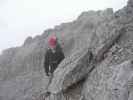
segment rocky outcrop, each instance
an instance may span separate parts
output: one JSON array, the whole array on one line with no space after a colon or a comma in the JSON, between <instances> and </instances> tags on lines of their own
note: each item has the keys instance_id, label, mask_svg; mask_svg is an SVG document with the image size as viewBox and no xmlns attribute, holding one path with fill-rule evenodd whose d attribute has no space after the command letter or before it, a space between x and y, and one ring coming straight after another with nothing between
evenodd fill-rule
<instances>
[{"instance_id":1,"label":"rocky outcrop","mask_svg":"<svg viewBox=\"0 0 133 100\"><path fill-rule=\"evenodd\" d=\"M133 14L128 12L129 10L129 5L122 10L118 11L117 13L117 15L119 11L119 17L117 17L117 24L122 26L127 30L125 31L121 31L124 32L122 36L118 39L116 43L114 43L105 56L106 58L100 63L96 67L91 73L91 74L88 78L83 86L84 87L83 91L84 97L85 100L121 100L131 100L133 99L132 88L133 84L132 86L133 79L132 81L132 71L133 63L132 65L133 52L132 54L133 46L133 33L132 35L133 31L132 28L133 22L129 16L130 16ZM131 8L130 9L131 11ZM120 23L121 22L123 23Z\"/></svg>"},{"instance_id":2,"label":"rocky outcrop","mask_svg":"<svg viewBox=\"0 0 133 100\"><path fill-rule=\"evenodd\" d=\"M131 100L129 99L132 94L132 70L133 65L132 64L132 60L128 60L120 64L112 66L108 66L109 62L107 60L105 65L105 61L98 67L93 72L89 78L88 79L84 86L84 91L83 91L85 95L85 100L91 99L98 100ZM98 70L98 74L97 72ZM109 58L108 59L109 61Z\"/></svg>"},{"instance_id":3,"label":"rocky outcrop","mask_svg":"<svg viewBox=\"0 0 133 100\"><path fill-rule=\"evenodd\" d=\"M82 50L81 51L76 53L76 54L65 59L60 65L54 73L54 75L51 83L48 90L52 93L57 94L60 92L65 90L70 86L75 83L76 83L81 80L87 75L89 71L91 71L94 66L91 62L92 62L93 58L92 52L90 51L87 48Z\"/></svg>"},{"instance_id":4,"label":"rocky outcrop","mask_svg":"<svg viewBox=\"0 0 133 100\"><path fill-rule=\"evenodd\" d=\"M123 28L120 29L120 30L115 33L117 34L115 34L110 37L109 38L106 42L106 43L103 44L102 47L97 49L97 51L96 55L93 55L92 51L87 48L80 50L73 55L69 57L66 58L59 66L54 73L54 75L48 91L52 93L57 94L62 91L66 90L67 88L73 84L78 82L79 81L83 79L87 76L88 76L88 73L94 69L96 64L105 59L103 59L103 58L105 54L112 46L112 45L116 43L116 42L120 37L121 36L125 33L125 29Z\"/></svg>"},{"instance_id":5,"label":"rocky outcrop","mask_svg":"<svg viewBox=\"0 0 133 100\"><path fill-rule=\"evenodd\" d=\"M133 13L132 0L129 0L127 5L122 9L115 12L110 8L103 11L93 11L83 12L74 22L64 23L58 26L55 26L55 28L46 30L42 35L37 36L33 38L30 37L25 40L24 44L20 47L13 48L3 51L3 53L0 57L0 100L43 100L43 97L48 87L49 93L47 99L50 100L99 100L132 100L133 96L132 83L133 83L132 76L132 71L133 63L132 65L133 53ZM49 85L49 78L45 76L45 72L43 68L44 60L44 56L47 46L47 39L50 34L48 33L54 33L58 36L60 45L62 43L63 50L66 58L63 60L55 72L52 80Z\"/></svg>"}]
</instances>

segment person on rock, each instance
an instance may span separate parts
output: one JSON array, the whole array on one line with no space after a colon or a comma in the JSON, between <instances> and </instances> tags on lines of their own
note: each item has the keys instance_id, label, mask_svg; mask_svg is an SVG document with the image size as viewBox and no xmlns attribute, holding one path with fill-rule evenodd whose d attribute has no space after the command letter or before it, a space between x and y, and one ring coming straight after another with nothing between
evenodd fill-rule
<instances>
[{"instance_id":1,"label":"person on rock","mask_svg":"<svg viewBox=\"0 0 133 100\"><path fill-rule=\"evenodd\" d=\"M61 47L59 43L58 44L58 40L56 36L54 35L53 35L49 37L48 40L48 48L45 54L45 56L44 66L45 72L47 77L48 75L49 79L48 83L46 87L46 92L44 93L44 100L45 100L45 98L46 98L50 95L50 91L49 93L48 88L52 80L54 71L55 71L58 66L65 57Z\"/></svg>"},{"instance_id":2,"label":"person on rock","mask_svg":"<svg viewBox=\"0 0 133 100\"><path fill-rule=\"evenodd\" d=\"M49 37L48 41L48 45L49 47L46 52L45 56L45 60L44 65L45 71L47 76L51 76L60 63L65 57L61 47L57 40L57 37L54 35L53 35Z\"/></svg>"}]
</instances>

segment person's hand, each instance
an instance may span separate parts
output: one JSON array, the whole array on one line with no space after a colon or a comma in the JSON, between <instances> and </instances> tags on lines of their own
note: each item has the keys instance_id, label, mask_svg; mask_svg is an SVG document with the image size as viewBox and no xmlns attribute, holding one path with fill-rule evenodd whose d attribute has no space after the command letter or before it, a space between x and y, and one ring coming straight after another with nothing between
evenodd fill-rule
<instances>
[{"instance_id":1,"label":"person's hand","mask_svg":"<svg viewBox=\"0 0 133 100\"><path fill-rule=\"evenodd\" d=\"M52 75L49 71L48 75L51 76Z\"/></svg>"},{"instance_id":2,"label":"person's hand","mask_svg":"<svg viewBox=\"0 0 133 100\"><path fill-rule=\"evenodd\" d=\"M49 73L45 73L47 74L45 75L49 77Z\"/></svg>"}]
</instances>

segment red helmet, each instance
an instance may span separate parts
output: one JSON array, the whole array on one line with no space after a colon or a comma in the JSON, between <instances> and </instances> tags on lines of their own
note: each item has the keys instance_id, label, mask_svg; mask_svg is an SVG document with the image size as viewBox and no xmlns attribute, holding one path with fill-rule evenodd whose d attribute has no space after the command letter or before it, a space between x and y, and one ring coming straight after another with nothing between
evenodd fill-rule
<instances>
[{"instance_id":1,"label":"red helmet","mask_svg":"<svg viewBox=\"0 0 133 100\"><path fill-rule=\"evenodd\" d=\"M50 47L54 48L56 46L57 40L56 36L52 35L54 36L52 36L48 39L48 43Z\"/></svg>"}]
</instances>

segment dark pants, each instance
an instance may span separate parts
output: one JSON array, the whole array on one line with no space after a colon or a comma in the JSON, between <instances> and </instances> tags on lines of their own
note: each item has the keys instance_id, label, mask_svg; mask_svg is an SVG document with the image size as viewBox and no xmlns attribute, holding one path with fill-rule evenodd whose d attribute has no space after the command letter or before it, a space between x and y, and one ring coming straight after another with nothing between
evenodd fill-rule
<instances>
[{"instance_id":1,"label":"dark pants","mask_svg":"<svg viewBox=\"0 0 133 100\"><path fill-rule=\"evenodd\" d=\"M50 67L49 70L49 71L52 75L56 69L58 65L57 62L52 62L49 67Z\"/></svg>"}]
</instances>

